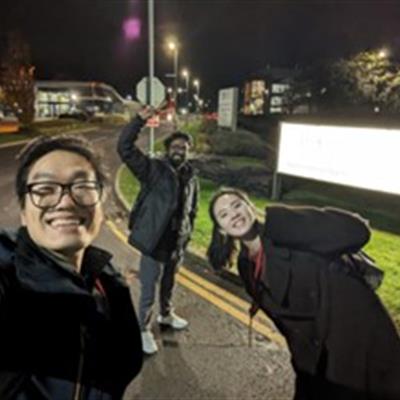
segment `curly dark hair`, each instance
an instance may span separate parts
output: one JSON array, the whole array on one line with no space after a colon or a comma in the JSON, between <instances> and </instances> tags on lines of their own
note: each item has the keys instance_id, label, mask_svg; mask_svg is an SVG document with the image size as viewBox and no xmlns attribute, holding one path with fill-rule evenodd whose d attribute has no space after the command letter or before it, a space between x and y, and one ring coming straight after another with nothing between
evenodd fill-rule
<instances>
[{"instance_id":1,"label":"curly dark hair","mask_svg":"<svg viewBox=\"0 0 400 400\"><path fill-rule=\"evenodd\" d=\"M27 179L32 166L39 159L45 155L53 151L60 150L66 151L78 154L84 157L92 165L99 183L104 186L107 181L107 177L101 166L100 155L94 149L90 142L81 136L63 134L55 136L41 136L30 141L19 153L16 158L19 164L17 171L15 184L16 192L21 208L25 207L25 198Z\"/></svg>"},{"instance_id":2,"label":"curly dark hair","mask_svg":"<svg viewBox=\"0 0 400 400\"><path fill-rule=\"evenodd\" d=\"M172 142L177 139L182 139L186 141L189 145L191 148L193 145L193 139L191 135L187 133L178 131L177 131L173 133L164 140L164 145L166 150L168 150Z\"/></svg>"}]
</instances>

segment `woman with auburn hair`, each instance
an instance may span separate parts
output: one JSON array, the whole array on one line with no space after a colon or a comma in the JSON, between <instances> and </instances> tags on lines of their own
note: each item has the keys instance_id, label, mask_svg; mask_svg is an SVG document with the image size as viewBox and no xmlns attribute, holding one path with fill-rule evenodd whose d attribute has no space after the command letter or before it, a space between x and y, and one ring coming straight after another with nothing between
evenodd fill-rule
<instances>
[{"instance_id":1,"label":"woman with auburn hair","mask_svg":"<svg viewBox=\"0 0 400 400\"><path fill-rule=\"evenodd\" d=\"M212 238L208 251L209 262L217 270L232 264L236 256L240 276L247 291L253 301L252 314L259 308L274 321L277 328L286 339L292 358L292 365L296 374L295 400L400 400L400 341L394 325L378 297L368 284L367 277L371 271L374 278L378 270L363 264L364 270L357 270L352 257L347 255L356 253L368 242L370 235L369 224L358 215L340 209L276 205L267 207L265 222L258 221L255 214L255 208L245 193L233 188L225 188L217 192L210 202L209 213L214 224ZM240 245L238 252L236 244Z\"/></svg>"}]
</instances>

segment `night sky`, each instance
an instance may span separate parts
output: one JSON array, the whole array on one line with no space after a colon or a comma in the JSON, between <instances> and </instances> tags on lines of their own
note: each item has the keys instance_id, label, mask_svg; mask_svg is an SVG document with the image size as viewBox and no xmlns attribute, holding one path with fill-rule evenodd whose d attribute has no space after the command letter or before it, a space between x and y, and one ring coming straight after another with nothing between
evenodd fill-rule
<instances>
[{"instance_id":1,"label":"night sky","mask_svg":"<svg viewBox=\"0 0 400 400\"><path fill-rule=\"evenodd\" d=\"M249 74L269 65L276 67L304 66L315 61L345 57L362 50L384 46L390 49L392 56L398 57L400 45L400 1L354 1L214 0L155 0L156 75L167 83L172 81L164 76L173 70L173 59L165 45L166 39L172 35L180 42L179 65L189 68L192 74L201 80L201 89L206 98L215 97L219 88L239 84ZM30 45L38 79L66 79L103 81L113 85L124 95L133 93L137 81L147 73L148 64L147 51L147 0L0 0L0 34L4 39L4 32L15 27L22 31ZM127 41L123 29L123 22L128 18L139 18L141 27L140 35L135 39Z\"/></svg>"}]
</instances>

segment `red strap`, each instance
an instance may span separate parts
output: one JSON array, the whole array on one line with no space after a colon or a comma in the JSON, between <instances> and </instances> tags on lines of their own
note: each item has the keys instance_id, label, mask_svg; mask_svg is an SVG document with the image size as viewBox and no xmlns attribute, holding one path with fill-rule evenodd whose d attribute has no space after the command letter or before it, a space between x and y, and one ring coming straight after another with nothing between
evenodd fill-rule
<instances>
[{"instance_id":1,"label":"red strap","mask_svg":"<svg viewBox=\"0 0 400 400\"><path fill-rule=\"evenodd\" d=\"M260 248L255 258L254 281L260 280L259 279L264 268L265 258L265 254L263 249L261 245Z\"/></svg>"},{"instance_id":2,"label":"red strap","mask_svg":"<svg viewBox=\"0 0 400 400\"><path fill-rule=\"evenodd\" d=\"M96 279L94 284L97 290L105 297L106 297L106 293L102 284L98 278Z\"/></svg>"}]
</instances>

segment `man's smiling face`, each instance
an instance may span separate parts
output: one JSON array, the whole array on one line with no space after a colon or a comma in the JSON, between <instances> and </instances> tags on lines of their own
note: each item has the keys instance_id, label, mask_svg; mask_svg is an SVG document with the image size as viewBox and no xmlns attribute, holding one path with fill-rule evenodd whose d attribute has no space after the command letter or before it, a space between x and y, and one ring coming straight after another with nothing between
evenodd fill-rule
<instances>
[{"instance_id":1,"label":"man's smiling face","mask_svg":"<svg viewBox=\"0 0 400 400\"><path fill-rule=\"evenodd\" d=\"M167 151L167 155L171 162L175 167L178 167L184 163L187 159L189 151L190 146L187 140L186 140L182 138L178 138L174 140L173 140L170 145Z\"/></svg>"},{"instance_id":2,"label":"man's smiling face","mask_svg":"<svg viewBox=\"0 0 400 400\"><path fill-rule=\"evenodd\" d=\"M68 256L81 252L92 243L98 234L103 220L102 205L100 201L90 207L78 205L71 196L70 192L64 191L58 204L52 207L42 209L33 203L30 195L26 194L24 207L21 211L21 223L26 226L30 236L37 245ZM38 197L47 195L50 188L45 185L50 182L62 184L81 183L83 189L79 188L80 192L86 193L86 182L96 182L96 173L90 162L84 157L74 152L59 150L55 150L44 155L35 162L30 169L27 180L28 185L39 182L44 184L43 189L34 196Z\"/></svg>"}]
</instances>

